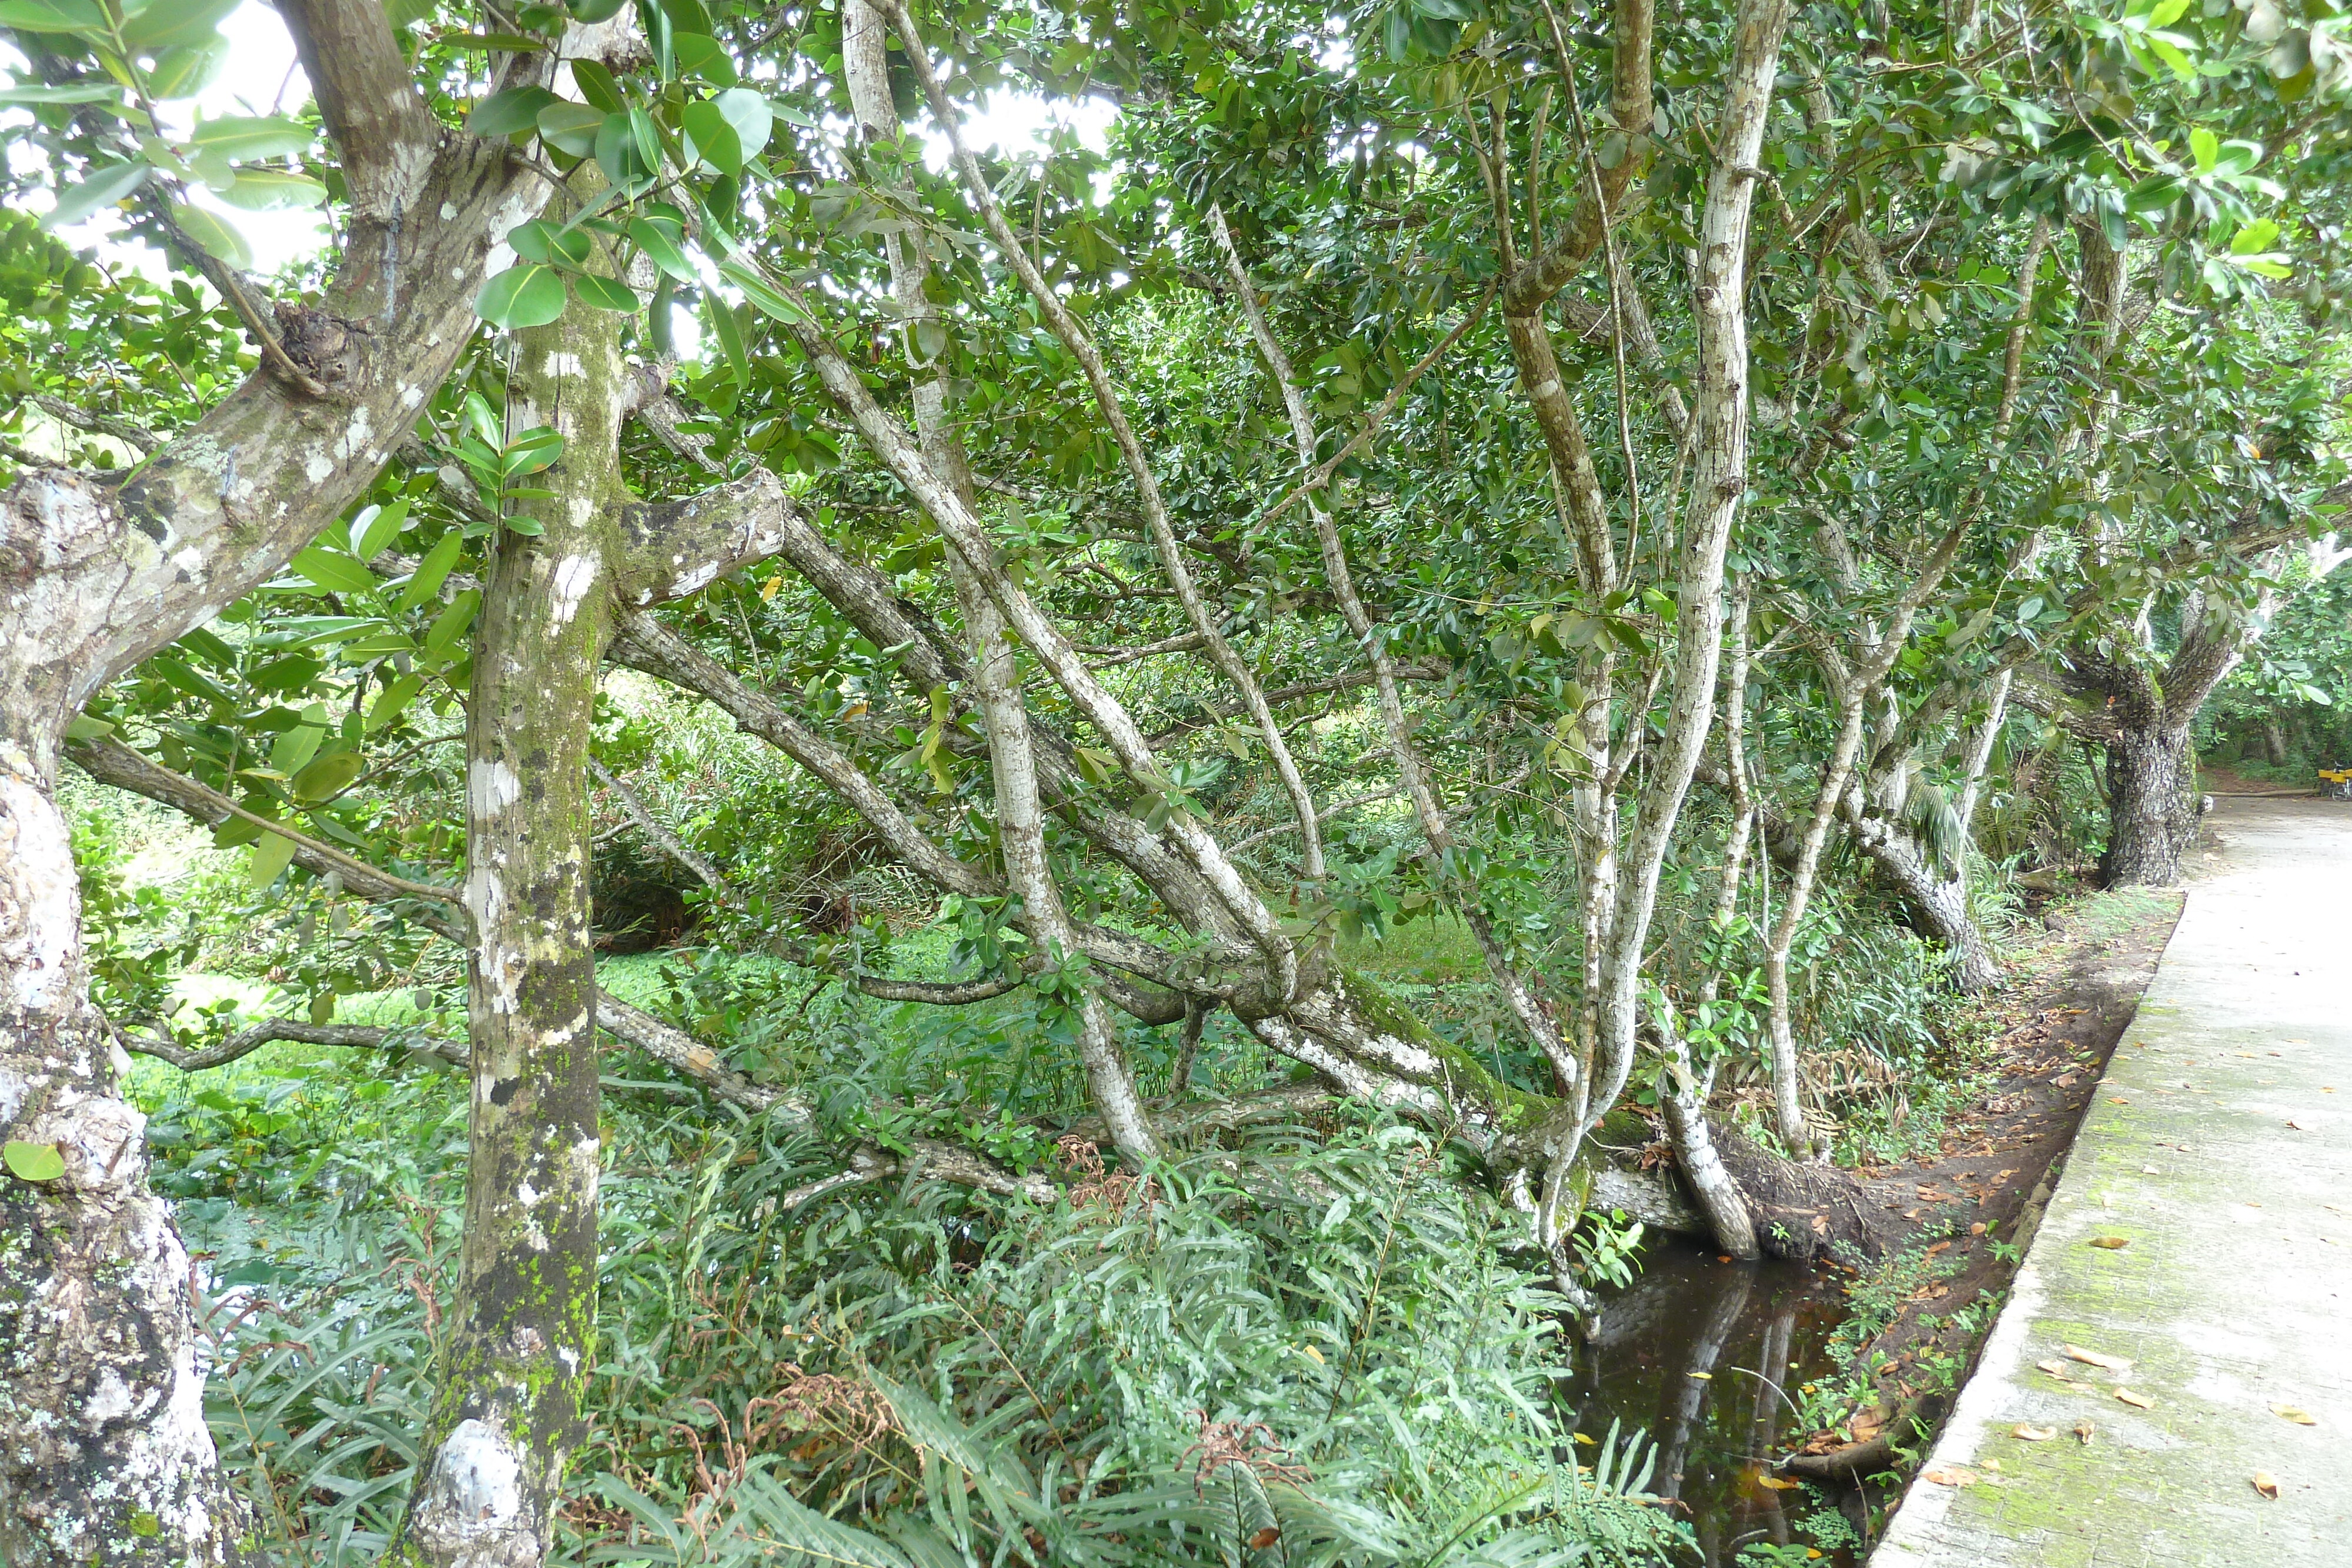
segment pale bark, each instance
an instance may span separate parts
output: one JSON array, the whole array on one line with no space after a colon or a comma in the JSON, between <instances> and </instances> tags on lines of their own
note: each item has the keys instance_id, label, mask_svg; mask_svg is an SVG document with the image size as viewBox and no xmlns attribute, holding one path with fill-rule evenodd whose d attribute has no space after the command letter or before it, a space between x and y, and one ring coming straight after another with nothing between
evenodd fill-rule
<instances>
[{"instance_id":1,"label":"pale bark","mask_svg":"<svg viewBox=\"0 0 2352 1568\"><path fill-rule=\"evenodd\" d=\"M0 1556L13 1564L224 1563L242 1560L247 1525L202 1421L203 1369L191 1319L189 1262L165 1207L148 1189L142 1120L120 1096L121 1052L89 999L74 869L53 789L63 729L98 688L266 580L369 485L474 330L472 303L491 246L543 199L508 146L443 131L423 102L381 7L353 0L291 0L282 8L340 160L350 199L342 257L319 306L288 308L277 321L278 356L118 486L94 475L51 467L23 473L0 505L0 1138L58 1149L67 1169L54 1180L0 1179L0 1358L10 1369L10 1395L0 1409Z\"/></svg>"},{"instance_id":2,"label":"pale bark","mask_svg":"<svg viewBox=\"0 0 2352 1568\"><path fill-rule=\"evenodd\" d=\"M1010 632L981 580L992 567L984 538L948 538L949 563L971 648L971 694L988 732L1000 853L1029 931L1045 963L1057 969L1079 962L1083 950L1050 863L1039 793L1037 757ZM930 268L919 234L888 235L887 246L896 298L908 324L907 343L918 371L913 399L924 464L933 483L971 516L974 494L964 453L947 415L945 382L920 347L920 326L940 327L938 311L925 294ZM1113 1019L1098 988L1080 974L1072 990L1078 1017L1078 1049L1092 1096L1120 1155L1133 1162L1158 1151ZM844 68L855 112L870 144L896 147L903 133L888 85L883 12L872 0L844 0ZM1157 519L1155 540L1164 535L1163 564L1181 576L1184 569L1144 467L1147 507ZM901 16L908 56L928 77L920 42ZM1195 594L1195 630L1213 636L1215 630L1199 612ZM1101 383L1100 361L1089 359L1089 368ZM1009 246L1013 257L1026 261L1017 243Z\"/></svg>"}]
</instances>

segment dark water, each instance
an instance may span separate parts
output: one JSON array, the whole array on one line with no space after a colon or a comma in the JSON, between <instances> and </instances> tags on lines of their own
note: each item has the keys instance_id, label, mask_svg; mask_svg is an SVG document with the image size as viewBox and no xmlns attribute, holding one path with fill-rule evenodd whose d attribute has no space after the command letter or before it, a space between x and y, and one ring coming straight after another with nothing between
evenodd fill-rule
<instances>
[{"instance_id":1,"label":"dark water","mask_svg":"<svg viewBox=\"0 0 2352 1568\"><path fill-rule=\"evenodd\" d=\"M1696 1533L1706 1568L1735 1568L1743 1549L1757 1543L1811 1545L1812 1537L1794 1527L1798 1516L1830 1506L1819 1494L1763 1486L1769 1458L1796 1429L1792 1405L1801 1385L1834 1371L1824 1347L1846 1312L1837 1276L1786 1262L1738 1263L1679 1242L1663 1241L1643 1249L1641 1273L1628 1288L1605 1292L1596 1334L1577 1354L1576 1377L1559 1394L1576 1413L1578 1432L1604 1438L1612 1421L1648 1432L1659 1448L1650 1490L1672 1500ZM1843 1568L1853 1559L1834 1549L1816 1562Z\"/></svg>"}]
</instances>

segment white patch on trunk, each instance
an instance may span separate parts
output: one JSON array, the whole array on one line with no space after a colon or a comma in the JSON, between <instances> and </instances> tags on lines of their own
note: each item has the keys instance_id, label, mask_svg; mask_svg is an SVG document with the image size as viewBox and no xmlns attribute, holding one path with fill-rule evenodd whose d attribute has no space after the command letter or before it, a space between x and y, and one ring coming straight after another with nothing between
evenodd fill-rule
<instances>
[{"instance_id":1,"label":"white patch on trunk","mask_svg":"<svg viewBox=\"0 0 2352 1568\"><path fill-rule=\"evenodd\" d=\"M460 1549L474 1542L485 1545L522 1527L521 1460L510 1441L488 1423L470 1418L458 1424L435 1454L419 1511L419 1532L433 1542ZM473 1560L469 1552L458 1560Z\"/></svg>"},{"instance_id":2,"label":"white patch on trunk","mask_svg":"<svg viewBox=\"0 0 2352 1568\"><path fill-rule=\"evenodd\" d=\"M521 1206L527 1209L535 1206L542 1195L526 1180L518 1186L517 1197Z\"/></svg>"},{"instance_id":3,"label":"white patch on trunk","mask_svg":"<svg viewBox=\"0 0 2352 1568\"><path fill-rule=\"evenodd\" d=\"M691 594L715 579L720 570L717 563L706 562L683 574L674 580L670 589L670 597L681 598Z\"/></svg>"},{"instance_id":4,"label":"white patch on trunk","mask_svg":"<svg viewBox=\"0 0 2352 1568\"><path fill-rule=\"evenodd\" d=\"M570 623L599 572L598 563L593 557L569 556L560 562L553 576L554 602L551 607L551 629Z\"/></svg>"},{"instance_id":5,"label":"white patch on trunk","mask_svg":"<svg viewBox=\"0 0 2352 1568\"><path fill-rule=\"evenodd\" d=\"M5 969L16 1004L27 1011L45 1012L67 1000L63 985L79 979L79 964L74 962L79 941L78 879L63 820L54 803L23 776L0 771L0 863L8 867L0 884L9 896L0 906L0 969Z\"/></svg>"},{"instance_id":6,"label":"white patch on trunk","mask_svg":"<svg viewBox=\"0 0 2352 1568\"><path fill-rule=\"evenodd\" d=\"M367 450L373 432L371 410L362 402L354 409L345 432L336 444L334 454L338 460L346 461L358 456Z\"/></svg>"},{"instance_id":7,"label":"white patch on trunk","mask_svg":"<svg viewBox=\"0 0 2352 1568\"><path fill-rule=\"evenodd\" d=\"M501 760L476 758L469 768L469 790L472 809L477 817L493 820L520 797L520 780L513 771Z\"/></svg>"},{"instance_id":8,"label":"white patch on trunk","mask_svg":"<svg viewBox=\"0 0 2352 1568\"><path fill-rule=\"evenodd\" d=\"M310 483L316 485L322 484L332 476L335 470L335 465L323 450L313 449L305 464L305 475Z\"/></svg>"},{"instance_id":9,"label":"white patch on trunk","mask_svg":"<svg viewBox=\"0 0 2352 1568\"><path fill-rule=\"evenodd\" d=\"M544 374L559 377L576 377L583 373L582 361L577 354L558 350L549 352L544 363Z\"/></svg>"},{"instance_id":10,"label":"white patch on trunk","mask_svg":"<svg viewBox=\"0 0 2352 1568\"><path fill-rule=\"evenodd\" d=\"M403 407L413 409L421 405L425 397L423 390L416 385L404 385L401 388L399 400Z\"/></svg>"}]
</instances>

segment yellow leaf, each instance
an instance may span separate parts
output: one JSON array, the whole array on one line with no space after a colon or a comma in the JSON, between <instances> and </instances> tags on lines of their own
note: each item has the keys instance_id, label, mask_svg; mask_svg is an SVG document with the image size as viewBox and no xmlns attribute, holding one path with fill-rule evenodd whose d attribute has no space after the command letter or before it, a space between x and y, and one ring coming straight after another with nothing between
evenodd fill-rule
<instances>
[{"instance_id":1,"label":"yellow leaf","mask_svg":"<svg viewBox=\"0 0 2352 1568\"><path fill-rule=\"evenodd\" d=\"M2087 1244L2095 1248L2110 1250L2119 1250L2129 1246L2129 1239L2125 1238L2108 1236L2091 1239Z\"/></svg>"},{"instance_id":2,"label":"yellow leaf","mask_svg":"<svg viewBox=\"0 0 2352 1568\"><path fill-rule=\"evenodd\" d=\"M761 595L764 602L772 601L779 591L783 580L781 574L769 579L762 584Z\"/></svg>"},{"instance_id":3,"label":"yellow leaf","mask_svg":"<svg viewBox=\"0 0 2352 1568\"><path fill-rule=\"evenodd\" d=\"M1324 1364L1325 1359L1319 1351L1311 1343L1302 1345L1303 1352L1319 1364Z\"/></svg>"},{"instance_id":4,"label":"yellow leaf","mask_svg":"<svg viewBox=\"0 0 2352 1568\"><path fill-rule=\"evenodd\" d=\"M2072 1430L2081 1443L2087 1445L2095 1432L2095 1427L2090 1420L2084 1419L2078 1422Z\"/></svg>"},{"instance_id":5,"label":"yellow leaf","mask_svg":"<svg viewBox=\"0 0 2352 1568\"><path fill-rule=\"evenodd\" d=\"M2150 1398L2127 1388L2120 1388L2116 1391L2116 1396L2119 1401L2141 1409L2151 1409L2155 1402Z\"/></svg>"},{"instance_id":6,"label":"yellow leaf","mask_svg":"<svg viewBox=\"0 0 2352 1568\"><path fill-rule=\"evenodd\" d=\"M1712 1375L1708 1373L1693 1371L1686 1375L1690 1379L1705 1381L1711 1380Z\"/></svg>"},{"instance_id":7,"label":"yellow leaf","mask_svg":"<svg viewBox=\"0 0 2352 1568\"><path fill-rule=\"evenodd\" d=\"M2129 1358L2117 1357L2071 1344L2061 1346L2066 1358L2086 1364L2110 1370L2127 1371L2133 1364Z\"/></svg>"},{"instance_id":8,"label":"yellow leaf","mask_svg":"<svg viewBox=\"0 0 2352 1568\"><path fill-rule=\"evenodd\" d=\"M2054 1428L2034 1427L2030 1425L2021 1424L2012 1428L2011 1436L2017 1439L2032 1442L2051 1441L2057 1434Z\"/></svg>"},{"instance_id":9,"label":"yellow leaf","mask_svg":"<svg viewBox=\"0 0 2352 1568\"><path fill-rule=\"evenodd\" d=\"M1770 1475L1760 1474L1756 1477L1758 1484L1772 1490L1800 1490L1803 1484L1800 1481Z\"/></svg>"},{"instance_id":10,"label":"yellow leaf","mask_svg":"<svg viewBox=\"0 0 2352 1568\"><path fill-rule=\"evenodd\" d=\"M2305 1426L2316 1426L2316 1419L2306 1411L2297 1406L2275 1403L2271 1407L2274 1415L2295 1424Z\"/></svg>"},{"instance_id":11,"label":"yellow leaf","mask_svg":"<svg viewBox=\"0 0 2352 1568\"><path fill-rule=\"evenodd\" d=\"M2267 1500L2275 1500L2280 1495L2279 1483L2270 1472L2257 1470L2252 1477L2252 1484L2258 1494Z\"/></svg>"}]
</instances>

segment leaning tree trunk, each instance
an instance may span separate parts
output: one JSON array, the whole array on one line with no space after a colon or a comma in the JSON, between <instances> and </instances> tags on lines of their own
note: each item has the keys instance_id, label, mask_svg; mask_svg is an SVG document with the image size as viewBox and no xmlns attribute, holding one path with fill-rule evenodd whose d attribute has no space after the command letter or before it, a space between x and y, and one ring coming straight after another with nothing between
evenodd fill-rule
<instances>
[{"instance_id":1,"label":"leaning tree trunk","mask_svg":"<svg viewBox=\"0 0 2352 1568\"><path fill-rule=\"evenodd\" d=\"M1875 814L1853 814L1848 817L1852 838L1875 871L1894 888L1922 934L1937 944L1949 956L1954 985L1964 993L1976 994L1999 986L2001 970L1968 908L1967 883L1961 876L1943 876L1927 850L1902 826Z\"/></svg>"},{"instance_id":2,"label":"leaning tree trunk","mask_svg":"<svg viewBox=\"0 0 2352 1568\"><path fill-rule=\"evenodd\" d=\"M594 1343L600 1161L596 984L590 933L589 741L601 661L613 629L615 536L626 496L617 467L624 371L613 317L571 321L521 334L509 388L509 435L548 423L566 437L549 497L519 506L543 531L531 536L502 526L494 535L475 645L468 713L466 898L478 938L469 956L470 1153L457 1322L443 1366L404 1541L411 1560L468 1568L536 1568L548 1552L564 1465L585 1434L581 1406Z\"/></svg>"},{"instance_id":3,"label":"leaning tree trunk","mask_svg":"<svg viewBox=\"0 0 2352 1568\"><path fill-rule=\"evenodd\" d=\"M2108 885L2168 885L2179 880L2183 858L2198 830L2194 761L2187 726L2159 723L2144 728L2124 728L2105 742L2110 816L2110 840L2102 862Z\"/></svg>"}]
</instances>

